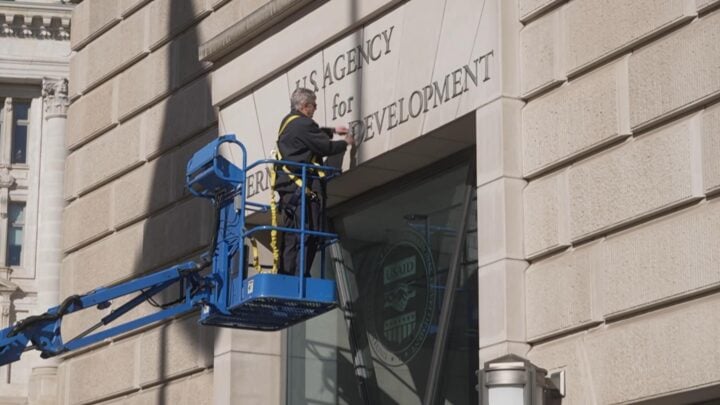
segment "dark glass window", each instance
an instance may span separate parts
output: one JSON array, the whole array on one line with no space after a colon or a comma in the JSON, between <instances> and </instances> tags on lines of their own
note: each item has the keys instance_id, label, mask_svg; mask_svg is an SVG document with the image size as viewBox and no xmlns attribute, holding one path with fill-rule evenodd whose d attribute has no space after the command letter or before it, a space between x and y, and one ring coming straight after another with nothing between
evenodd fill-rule
<instances>
[{"instance_id":1,"label":"dark glass window","mask_svg":"<svg viewBox=\"0 0 720 405\"><path fill-rule=\"evenodd\" d=\"M6 266L20 266L22 254L25 207L24 203L12 202L8 204L8 228Z\"/></svg>"},{"instance_id":2,"label":"dark glass window","mask_svg":"<svg viewBox=\"0 0 720 405\"><path fill-rule=\"evenodd\" d=\"M288 403L318 403L363 404L353 358L363 358L371 371L364 384L368 402L375 404L421 404L427 388L430 366L438 332L438 323L451 260L458 239L468 166L465 164L442 170L431 171L417 181L377 195L369 202L348 208L347 213L334 216L333 221L340 236L343 251L341 260L351 267L338 281L338 289L350 291L355 312L353 331L349 331L342 314L337 311L291 328L289 336ZM478 363L477 230L474 209L468 223L458 282L454 289L455 297L443 364L437 389L440 404L476 404L478 400L475 388Z\"/></svg>"},{"instance_id":3,"label":"dark glass window","mask_svg":"<svg viewBox=\"0 0 720 405\"><path fill-rule=\"evenodd\" d=\"M12 138L11 163L26 163L27 155L27 138L29 122L30 101L18 100L13 102L13 129Z\"/></svg>"}]
</instances>

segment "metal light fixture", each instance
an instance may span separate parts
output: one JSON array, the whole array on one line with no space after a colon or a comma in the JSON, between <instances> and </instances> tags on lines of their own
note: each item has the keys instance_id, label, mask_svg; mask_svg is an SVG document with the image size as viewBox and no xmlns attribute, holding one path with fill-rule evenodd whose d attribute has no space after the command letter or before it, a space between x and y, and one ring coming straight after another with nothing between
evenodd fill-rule
<instances>
[{"instance_id":1,"label":"metal light fixture","mask_svg":"<svg viewBox=\"0 0 720 405\"><path fill-rule=\"evenodd\" d=\"M556 373L555 379L547 378L547 371L534 365L529 361L517 355L510 354L485 363L484 368L478 372L479 379L480 405L560 405L564 392L564 372Z\"/></svg>"}]
</instances>

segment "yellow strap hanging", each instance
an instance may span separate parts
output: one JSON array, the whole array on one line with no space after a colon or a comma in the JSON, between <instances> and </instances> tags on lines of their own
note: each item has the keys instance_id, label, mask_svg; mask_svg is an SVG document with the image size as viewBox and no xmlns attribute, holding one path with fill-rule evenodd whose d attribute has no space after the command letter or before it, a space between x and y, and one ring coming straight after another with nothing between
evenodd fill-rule
<instances>
[{"instance_id":1,"label":"yellow strap hanging","mask_svg":"<svg viewBox=\"0 0 720 405\"><path fill-rule=\"evenodd\" d=\"M263 273L262 272L262 270L259 259L259 252L257 244L257 239L255 238L250 238L251 245L253 257L253 267L254 267L257 274Z\"/></svg>"},{"instance_id":2,"label":"yellow strap hanging","mask_svg":"<svg viewBox=\"0 0 720 405\"><path fill-rule=\"evenodd\" d=\"M279 262L278 233L276 229L278 225L278 217L277 202L275 196L277 174L275 168L273 168L270 173L270 181L271 191L270 195L271 223L273 229L271 231L271 249L273 253L273 264L271 272L274 274L278 273ZM281 126L278 133L278 138L282 133L290 122L300 117L299 115L290 115ZM281 160L279 151L275 151L271 157L273 160ZM283 169L287 169L284 166Z\"/></svg>"},{"instance_id":3,"label":"yellow strap hanging","mask_svg":"<svg viewBox=\"0 0 720 405\"><path fill-rule=\"evenodd\" d=\"M292 115L287 118L280 128L278 133L278 137L283 133L289 123L296 119L300 117L300 115L299 115L295 114L297 115Z\"/></svg>"},{"instance_id":4,"label":"yellow strap hanging","mask_svg":"<svg viewBox=\"0 0 720 405\"><path fill-rule=\"evenodd\" d=\"M270 175L271 197L270 201L271 219L271 224L273 228L271 231L271 248L273 252L273 261L272 274L278 273L279 261L279 251L277 237L278 233L276 229L278 225L278 221L277 202L275 196L275 191L277 175L276 171L272 169ZM287 166L283 165L282 169L288 176L299 188L303 188L302 179L290 170ZM278 140L290 122L300 117L300 115L290 115L281 126L278 133ZM282 156L279 150L279 144L271 159L278 160L282 160ZM321 178L326 176L324 171L317 169L317 175ZM314 157L311 163L317 166L322 166ZM313 194L311 189L305 186L305 192L308 194Z\"/></svg>"},{"instance_id":5,"label":"yellow strap hanging","mask_svg":"<svg viewBox=\"0 0 720 405\"><path fill-rule=\"evenodd\" d=\"M270 172L270 179L271 191L270 195L271 223L272 228L271 233L271 249L273 253L273 264L271 272L275 275L278 271L279 263L279 251L277 237L277 230L278 222L277 203L275 197L275 191L276 179L277 175L274 166ZM272 158L277 160L277 154L274 152Z\"/></svg>"},{"instance_id":6,"label":"yellow strap hanging","mask_svg":"<svg viewBox=\"0 0 720 405\"><path fill-rule=\"evenodd\" d=\"M295 184L300 188L303 186L302 179L289 169L287 166L283 165L282 169ZM300 115L290 115L286 120L281 126L278 135L278 140L286 128L289 123L296 119L300 117ZM316 168L317 175L321 178L325 177L326 175L324 171ZM279 150L279 144L278 146L275 159L282 160L283 158ZM313 157L311 163L316 166L321 166L321 163L317 161L317 157ZM308 188L304 191L308 194L313 194L313 192Z\"/></svg>"}]
</instances>

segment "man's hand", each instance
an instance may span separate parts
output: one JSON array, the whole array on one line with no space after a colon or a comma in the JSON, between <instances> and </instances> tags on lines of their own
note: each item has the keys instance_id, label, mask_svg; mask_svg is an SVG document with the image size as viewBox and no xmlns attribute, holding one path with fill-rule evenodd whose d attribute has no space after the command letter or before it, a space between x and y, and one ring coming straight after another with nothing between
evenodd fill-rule
<instances>
[{"instance_id":1,"label":"man's hand","mask_svg":"<svg viewBox=\"0 0 720 405\"><path fill-rule=\"evenodd\" d=\"M333 129L335 134L344 135L344 139L348 144L349 145L355 145L355 140L353 134L349 133L349 128L346 126L338 126Z\"/></svg>"}]
</instances>

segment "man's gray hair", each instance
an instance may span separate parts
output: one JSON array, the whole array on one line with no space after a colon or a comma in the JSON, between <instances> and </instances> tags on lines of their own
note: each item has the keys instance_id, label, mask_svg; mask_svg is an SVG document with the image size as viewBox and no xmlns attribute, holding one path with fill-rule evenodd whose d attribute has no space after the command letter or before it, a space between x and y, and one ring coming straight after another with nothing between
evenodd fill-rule
<instances>
[{"instance_id":1,"label":"man's gray hair","mask_svg":"<svg viewBox=\"0 0 720 405\"><path fill-rule=\"evenodd\" d=\"M293 91L290 100L292 109L298 110L306 104L310 103L314 103L316 100L316 96L314 92L306 88L298 88Z\"/></svg>"}]
</instances>

